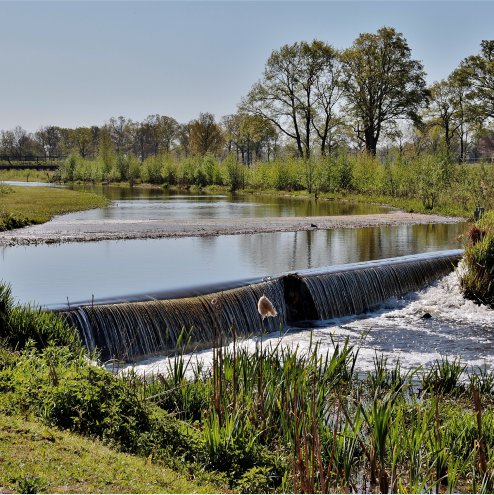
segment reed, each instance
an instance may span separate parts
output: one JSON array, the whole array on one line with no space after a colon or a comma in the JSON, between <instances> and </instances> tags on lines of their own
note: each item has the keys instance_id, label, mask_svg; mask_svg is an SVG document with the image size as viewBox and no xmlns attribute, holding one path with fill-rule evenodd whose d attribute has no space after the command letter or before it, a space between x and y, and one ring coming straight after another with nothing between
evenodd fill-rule
<instances>
[{"instance_id":1,"label":"reed","mask_svg":"<svg viewBox=\"0 0 494 495\"><path fill-rule=\"evenodd\" d=\"M320 344L311 340L306 349L264 337L262 349L249 347L249 340L238 339L232 327L233 339L232 345L223 345L218 334L213 368L206 366L193 354L186 354L189 333L183 330L179 337L180 351L169 358L167 370L158 374L142 375L132 366L115 373L94 365L87 353L69 346L47 345L37 348L32 342L15 354L4 341L0 357L0 407L14 414L24 411L56 426L114 442L127 451L162 461L193 473L203 472L220 473L229 489L245 491L314 493L345 492L427 492L464 489L481 491L490 488L493 458L489 447L494 441L493 399L488 389L477 391L465 386L460 396L453 387L440 386L437 379L425 390L417 395L420 380L415 369L403 374L400 367L376 355L374 370L366 376L358 376L355 370L360 348L345 342L333 342L334 349L323 351ZM443 367L447 383L458 383L458 369L464 370L460 360L442 360L423 372L425 376L438 377ZM4 291L0 301L3 309L12 304L8 291ZM468 370L470 377L483 376L476 370ZM472 383L480 383L480 378L471 378Z\"/></svg>"},{"instance_id":2,"label":"reed","mask_svg":"<svg viewBox=\"0 0 494 495\"><path fill-rule=\"evenodd\" d=\"M355 199L359 201L384 203L417 212L434 212L459 216L470 216L479 203L490 211L494 206L493 190L484 186L494 180L494 167L489 163L470 164L459 163L446 154L439 152L417 156L389 156L382 160L367 154L335 153L325 157L314 157L310 160L296 159L290 156L280 157L268 162L257 162L248 166L240 162L233 153L221 162L210 154L191 156L180 159L169 153L146 158L142 164L132 154L107 157L98 157L92 162L76 156L69 157L50 180L65 182L127 182L132 185L141 182L186 188L227 188L232 191L241 190L255 192L290 193L304 196Z\"/></svg>"}]
</instances>

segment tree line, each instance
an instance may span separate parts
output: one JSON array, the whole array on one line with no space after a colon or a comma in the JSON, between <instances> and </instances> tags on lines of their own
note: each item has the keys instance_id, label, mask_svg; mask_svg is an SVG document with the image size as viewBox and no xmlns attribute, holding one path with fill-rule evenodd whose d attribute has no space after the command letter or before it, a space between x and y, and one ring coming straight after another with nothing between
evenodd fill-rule
<instances>
[{"instance_id":1,"label":"tree line","mask_svg":"<svg viewBox=\"0 0 494 495\"><path fill-rule=\"evenodd\" d=\"M201 113L197 119L181 124L171 117L151 114L140 123L124 117L111 118L101 126L70 128L43 126L34 133L29 133L21 127L1 132L0 154L15 156L37 155L62 156L73 154L90 159L99 156L132 154L143 163L147 157L173 153L178 158L209 153L221 158L234 151L238 160L247 165L260 160L270 161L284 154L306 158L329 155L335 151L366 151L372 154L394 146L400 153L436 152L439 148L464 157L467 152L480 156L494 152L494 40L481 42L479 54L465 58L447 78L427 86L423 64L413 58L406 39L393 28L383 27L375 33L360 34L350 48L340 50L320 40L298 42L273 51L259 80L241 100L236 113L224 116L217 121L212 113Z\"/></svg>"}]
</instances>

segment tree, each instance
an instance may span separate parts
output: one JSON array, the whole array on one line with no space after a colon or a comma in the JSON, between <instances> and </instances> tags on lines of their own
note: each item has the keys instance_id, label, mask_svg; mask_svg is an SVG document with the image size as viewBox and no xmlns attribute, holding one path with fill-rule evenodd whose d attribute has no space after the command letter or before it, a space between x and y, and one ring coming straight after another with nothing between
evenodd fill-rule
<instances>
[{"instance_id":1,"label":"tree","mask_svg":"<svg viewBox=\"0 0 494 495\"><path fill-rule=\"evenodd\" d=\"M177 132L177 138L179 142L179 145L185 156L189 155L191 151L191 145L190 138L194 121L184 124L179 125Z\"/></svg>"},{"instance_id":2,"label":"tree","mask_svg":"<svg viewBox=\"0 0 494 495\"><path fill-rule=\"evenodd\" d=\"M197 120L193 121L190 133L190 148L192 154L205 154L209 152L216 155L221 149L225 143L221 127L216 123L214 115L210 113L201 113Z\"/></svg>"},{"instance_id":3,"label":"tree","mask_svg":"<svg viewBox=\"0 0 494 495\"><path fill-rule=\"evenodd\" d=\"M8 155L16 155L16 144L14 132L11 130L3 131L2 129L1 134L1 142L2 152Z\"/></svg>"},{"instance_id":4,"label":"tree","mask_svg":"<svg viewBox=\"0 0 494 495\"><path fill-rule=\"evenodd\" d=\"M364 142L367 150L375 155L379 139L385 132L388 125L394 123L395 119L407 118L416 123L420 122L419 110L427 103L429 96L422 64L418 61L411 58L411 51L401 33L397 33L393 28L382 27L376 34L364 33L357 38L351 47L343 52L344 92L348 105L358 124L357 137Z\"/></svg>"},{"instance_id":5,"label":"tree","mask_svg":"<svg viewBox=\"0 0 494 495\"><path fill-rule=\"evenodd\" d=\"M41 126L39 130L35 134L36 139L44 151L48 156L55 156L59 151L59 145L62 138L61 131L60 127L52 126Z\"/></svg>"},{"instance_id":6,"label":"tree","mask_svg":"<svg viewBox=\"0 0 494 495\"><path fill-rule=\"evenodd\" d=\"M266 64L263 78L256 84L242 101L239 107L240 111L248 112L268 120L285 135L294 140L301 157L309 158L314 137L318 137L321 153L325 153L328 134L333 127L339 123L335 110L341 94L341 73L339 52L323 42L315 40L311 44L304 42L284 46L279 50L273 51Z\"/></svg>"},{"instance_id":7,"label":"tree","mask_svg":"<svg viewBox=\"0 0 494 495\"><path fill-rule=\"evenodd\" d=\"M93 139L93 133L91 129L86 127L77 127L73 132L73 137L74 145L77 150L79 154L82 158L86 158L90 151L92 151Z\"/></svg>"},{"instance_id":8,"label":"tree","mask_svg":"<svg viewBox=\"0 0 494 495\"><path fill-rule=\"evenodd\" d=\"M117 154L125 153L128 151L130 143L130 127L132 123L132 119L127 119L121 115L118 119L113 117L109 119L107 126L113 141Z\"/></svg>"},{"instance_id":9,"label":"tree","mask_svg":"<svg viewBox=\"0 0 494 495\"><path fill-rule=\"evenodd\" d=\"M175 119L170 117L157 115L150 115L145 119L144 124L148 127L151 138L152 136L153 146L153 151L154 155L157 155L160 149L164 149L164 151L168 153L170 151L173 140L176 138L179 125Z\"/></svg>"},{"instance_id":10,"label":"tree","mask_svg":"<svg viewBox=\"0 0 494 495\"><path fill-rule=\"evenodd\" d=\"M431 118L428 122L428 126L432 126L436 125L442 128L444 135L447 151L451 151L451 140L458 134L464 120L463 115L464 115L462 106L458 105L454 83L446 80L442 80L433 84L431 88L431 104L428 113Z\"/></svg>"},{"instance_id":11,"label":"tree","mask_svg":"<svg viewBox=\"0 0 494 495\"><path fill-rule=\"evenodd\" d=\"M479 110L483 113L484 117L494 118L494 40L488 41L484 39L481 43L481 54L468 57L461 62L459 69L459 73L467 80L471 87L470 98L477 101L480 106Z\"/></svg>"},{"instance_id":12,"label":"tree","mask_svg":"<svg viewBox=\"0 0 494 495\"><path fill-rule=\"evenodd\" d=\"M270 121L258 115L251 115L246 113L236 112L238 113L223 116L221 120L225 140L226 140L228 152L232 150L233 144L236 148L237 154L237 159L240 151L242 164L252 164L252 151L254 151L257 158L260 158L263 148L266 151L268 162L271 151L271 144L276 142L278 136L276 130Z\"/></svg>"}]
</instances>

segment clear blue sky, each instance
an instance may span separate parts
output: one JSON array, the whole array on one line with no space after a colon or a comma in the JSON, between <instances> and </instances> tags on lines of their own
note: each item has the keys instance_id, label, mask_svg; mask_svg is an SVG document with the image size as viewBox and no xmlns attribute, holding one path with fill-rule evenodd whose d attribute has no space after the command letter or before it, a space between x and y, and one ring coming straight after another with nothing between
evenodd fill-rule
<instances>
[{"instance_id":1,"label":"clear blue sky","mask_svg":"<svg viewBox=\"0 0 494 495\"><path fill-rule=\"evenodd\" d=\"M355 1L189 2L0 2L0 129L9 129L19 125L32 132L42 125L57 125L67 127L100 125L113 116L124 116L137 121L156 113L173 117L181 123L198 117L199 112L212 112L218 117L234 112L240 99L261 76L266 61L273 49L302 40L322 39L339 48L348 47L361 32L374 32L384 25L396 28L408 41L414 59L423 60L429 83L447 77L465 56L478 53L481 39L494 39L494 2L428 1Z\"/></svg>"}]
</instances>

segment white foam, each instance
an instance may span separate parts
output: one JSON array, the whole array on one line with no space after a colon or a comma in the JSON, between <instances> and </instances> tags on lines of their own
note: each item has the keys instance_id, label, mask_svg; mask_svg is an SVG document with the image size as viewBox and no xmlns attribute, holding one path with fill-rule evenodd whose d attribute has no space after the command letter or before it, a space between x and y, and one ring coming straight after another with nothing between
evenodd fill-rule
<instances>
[{"instance_id":1,"label":"white foam","mask_svg":"<svg viewBox=\"0 0 494 495\"><path fill-rule=\"evenodd\" d=\"M309 348L311 337L313 342L321 341L320 352L332 351L335 343L343 343L347 337L353 345L361 345L356 371L367 371L374 368L373 360L376 354L383 355L388 358L388 365L399 359L404 369L429 366L436 360L446 355L451 359L461 356L463 362L469 366L481 366L485 363L490 367L494 367L494 311L484 306L479 306L471 301L464 299L461 293L457 274L453 273L433 283L424 290L412 292L401 298L394 297L384 302L381 306L371 313L317 322L313 330L296 329L285 334L281 340L281 345L299 346L301 350ZM138 363L135 369L141 373L166 373L170 362L169 357L157 356ZM191 363L203 362L206 367L211 365L213 355L211 349L193 354ZM280 344L280 334L271 334L263 338L264 345L272 346ZM246 339L241 345L253 351L256 345L256 339ZM429 313L432 318L423 319L424 313ZM362 342L361 339L363 332L369 332Z\"/></svg>"}]
</instances>

